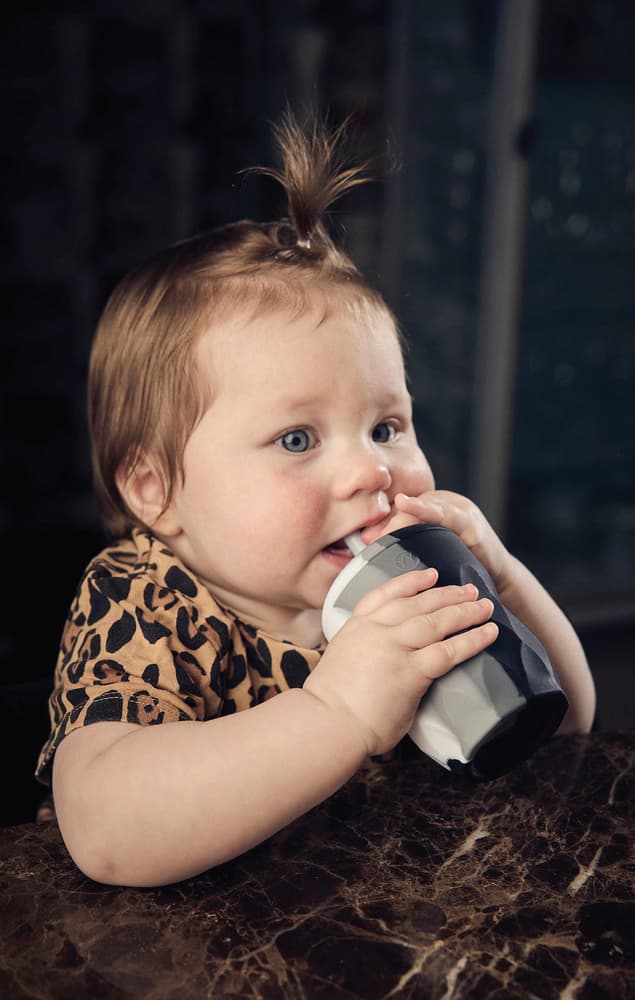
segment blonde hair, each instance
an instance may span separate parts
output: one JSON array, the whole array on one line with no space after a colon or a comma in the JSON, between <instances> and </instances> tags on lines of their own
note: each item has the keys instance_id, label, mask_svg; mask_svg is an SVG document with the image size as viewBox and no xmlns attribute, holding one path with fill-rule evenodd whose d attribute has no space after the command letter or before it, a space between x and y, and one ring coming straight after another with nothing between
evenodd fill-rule
<instances>
[{"instance_id":1,"label":"blonde hair","mask_svg":"<svg viewBox=\"0 0 635 1000\"><path fill-rule=\"evenodd\" d=\"M366 180L363 166L346 166L340 156L345 124L332 131L317 121L306 133L288 112L274 131L282 161L282 168L258 167L249 169L271 176L283 186L287 201L287 217L267 224L243 220L216 229L167 248L125 276L112 293L99 322L91 352L88 382L88 407L95 489L106 531L117 538L140 523L122 497L116 478L131 475L142 456L150 456L162 481L166 508L179 476L183 478L182 460L186 442L210 402L198 377L195 355L196 343L212 322L251 303L256 309L305 309L310 288L346 290L347 296L390 313L380 294L368 284L349 257L331 240L322 220L327 207L337 198Z\"/></svg>"}]
</instances>

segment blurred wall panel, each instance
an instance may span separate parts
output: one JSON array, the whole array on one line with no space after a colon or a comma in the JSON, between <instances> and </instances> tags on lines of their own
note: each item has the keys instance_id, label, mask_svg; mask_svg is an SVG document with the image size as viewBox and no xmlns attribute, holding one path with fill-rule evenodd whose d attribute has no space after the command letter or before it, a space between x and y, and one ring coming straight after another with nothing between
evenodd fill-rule
<instances>
[{"instance_id":1,"label":"blurred wall panel","mask_svg":"<svg viewBox=\"0 0 635 1000\"><path fill-rule=\"evenodd\" d=\"M537 133L532 165L514 438L510 469L510 498L507 521L510 543L546 578L579 624L635 620L635 220L635 11L631 3L543 4L536 86Z\"/></svg>"}]
</instances>

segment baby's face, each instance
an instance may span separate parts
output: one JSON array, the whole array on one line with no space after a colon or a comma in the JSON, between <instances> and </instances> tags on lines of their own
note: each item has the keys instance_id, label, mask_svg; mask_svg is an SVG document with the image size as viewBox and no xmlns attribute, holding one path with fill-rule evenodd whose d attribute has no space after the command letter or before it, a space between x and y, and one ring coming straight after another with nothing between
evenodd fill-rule
<instances>
[{"instance_id":1,"label":"baby's face","mask_svg":"<svg viewBox=\"0 0 635 1000\"><path fill-rule=\"evenodd\" d=\"M185 483L175 491L171 511L176 528L168 543L203 580L222 605L272 633L291 638L297 635L297 621L317 618L329 586L351 557L342 542L345 535L360 529L368 542L374 527L388 515L396 492L417 495L434 486L430 469L416 441L401 354L392 322L383 313L368 308L364 319L355 319L340 303L325 319L317 308L295 319L280 313L229 322L208 332L200 343L199 360L202 377L210 381L212 402L186 445L184 456Z\"/></svg>"}]
</instances>

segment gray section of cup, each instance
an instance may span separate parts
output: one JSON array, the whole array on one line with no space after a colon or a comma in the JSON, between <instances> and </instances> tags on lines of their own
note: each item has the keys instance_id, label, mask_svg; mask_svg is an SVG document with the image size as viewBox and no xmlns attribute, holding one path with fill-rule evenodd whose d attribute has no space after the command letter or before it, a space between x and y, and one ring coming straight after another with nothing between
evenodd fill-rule
<instances>
[{"instance_id":1,"label":"gray section of cup","mask_svg":"<svg viewBox=\"0 0 635 1000\"><path fill-rule=\"evenodd\" d=\"M465 763L472 759L476 750L486 735L497 727L502 720L521 710L526 702L520 691L494 657L485 651L461 664L460 669L451 671L432 685L422 701L409 734L420 749L447 769L449 759Z\"/></svg>"},{"instance_id":2,"label":"gray section of cup","mask_svg":"<svg viewBox=\"0 0 635 1000\"><path fill-rule=\"evenodd\" d=\"M414 554L401 547L392 535L387 535L370 545L354 559L360 564L357 573L343 588L332 602L340 608L352 612L359 601L369 590L401 574L414 570L427 568L425 564ZM332 587L327 596L327 606L332 595Z\"/></svg>"}]
</instances>

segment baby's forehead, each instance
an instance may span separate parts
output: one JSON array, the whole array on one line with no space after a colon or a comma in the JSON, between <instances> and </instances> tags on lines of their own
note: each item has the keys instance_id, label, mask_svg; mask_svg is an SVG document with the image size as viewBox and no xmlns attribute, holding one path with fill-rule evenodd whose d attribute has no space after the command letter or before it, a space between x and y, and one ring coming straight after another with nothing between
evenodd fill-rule
<instances>
[{"instance_id":1,"label":"baby's forehead","mask_svg":"<svg viewBox=\"0 0 635 1000\"><path fill-rule=\"evenodd\" d=\"M256 324L273 336L276 330L303 321L303 325L318 330L328 320L340 320L347 325L365 328L374 327L379 323L399 340L399 336L394 318L380 295L370 288L343 283L313 282L278 282L253 282L229 290L231 294L227 296L217 294L207 327L209 346L213 352L215 342L220 346Z\"/></svg>"},{"instance_id":2,"label":"baby's forehead","mask_svg":"<svg viewBox=\"0 0 635 1000\"><path fill-rule=\"evenodd\" d=\"M255 386L270 376L273 385L286 376L290 382L311 384L327 366L351 372L374 369L376 378L382 380L391 376L401 383L404 377L400 338L392 315L381 299L362 289L310 287L306 289L292 289L288 298L278 293L257 298L248 296L212 316L208 327L197 346L197 365L206 394L211 391L210 401L221 389L247 382Z\"/></svg>"}]
</instances>

